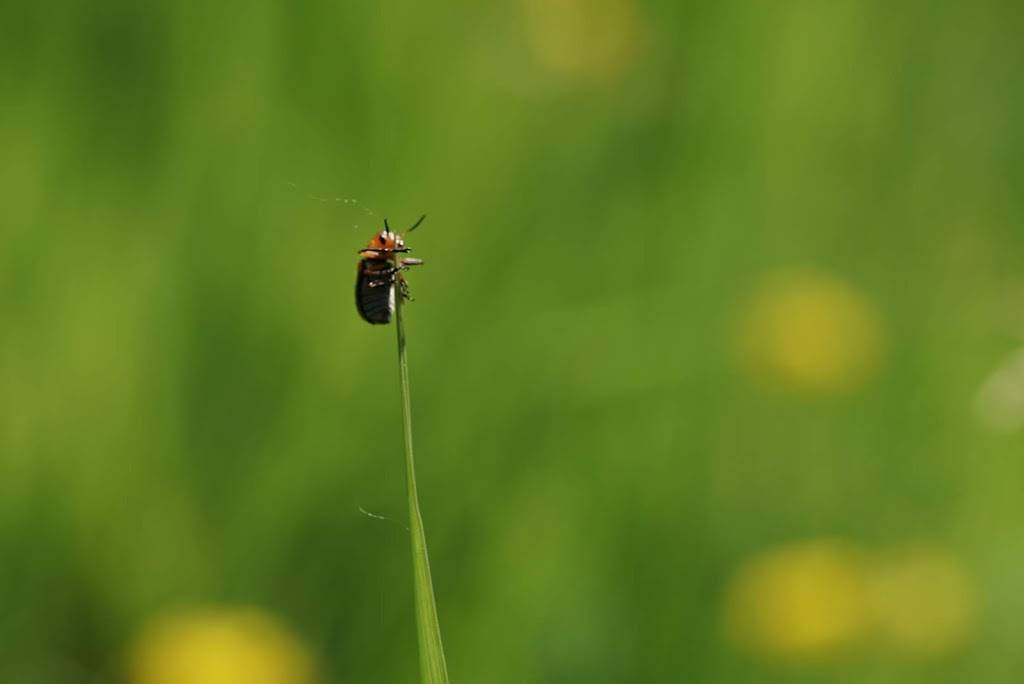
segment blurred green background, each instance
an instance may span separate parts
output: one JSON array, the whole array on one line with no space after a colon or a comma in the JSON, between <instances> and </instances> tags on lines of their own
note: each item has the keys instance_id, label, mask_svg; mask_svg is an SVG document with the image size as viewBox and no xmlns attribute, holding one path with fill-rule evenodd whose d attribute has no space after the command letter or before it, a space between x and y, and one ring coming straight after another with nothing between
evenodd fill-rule
<instances>
[{"instance_id":1,"label":"blurred green background","mask_svg":"<svg viewBox=\"0 0 1024 684\"><path fill-rule=\"evenodd\" d=\"M495 3L251 2L5 3L0 24L0 681L24 684L95 682L198 684L415 681L417 669L393 327L369 327L355 315L352 292L357 251L388 216L397 228L429 214L409 243L427 264L409 277L416 300L407 310L420 490L451 677L460 682L1015 682L1024 667L1024 358L1024 217L1020 10L1016 2L708 2L528 0Z\"/></svg>"}]
</instances>

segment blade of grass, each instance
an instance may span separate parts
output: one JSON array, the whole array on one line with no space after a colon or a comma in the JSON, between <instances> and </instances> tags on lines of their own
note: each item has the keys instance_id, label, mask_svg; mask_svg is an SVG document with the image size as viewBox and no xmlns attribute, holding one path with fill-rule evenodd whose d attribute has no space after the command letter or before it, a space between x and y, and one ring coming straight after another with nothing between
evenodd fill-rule
<instances>
[{"instance_id":1,"label":"blade of grass","mask_svg":"<svg viewBox=\"0 0 1024 684\"><path fill-rule=\"evenodd\" d=\"M402 313L402 296L396 291L395 322L396 321L403 420L410 532L414 577L414 595L422 682L429 684L449 684L446 662L437 615L425 535L418 499L414 464L411 407L405 334Z\"/></svg>"}]
</instances>

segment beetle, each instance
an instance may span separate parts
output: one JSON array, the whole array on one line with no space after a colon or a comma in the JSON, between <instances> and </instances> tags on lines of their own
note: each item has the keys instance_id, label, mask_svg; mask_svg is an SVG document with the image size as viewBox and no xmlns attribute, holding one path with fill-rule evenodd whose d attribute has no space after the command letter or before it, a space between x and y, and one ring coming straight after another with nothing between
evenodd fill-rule
<instances>
[{"instance_id":1,"label":"beetle","mask_svg":"<svg viewBox=\"0 0 1024 684\"><path fill-rule=\"evenodd\" d=\"M411 301L407 284L401 273L412 266L423 265L423 260L412 258L399 258L399 254L411 251L406 246L402 235L391 231L388 221L384 218L384 228L371 239L367 247L358 252L361 257L358 267L355 291L357 311L364 320L372 324L388 324L395 313L396 288L400 297ZM418 227L427 216L423 214L405 233L410 233Z\"/></svg>"}]
</instances>

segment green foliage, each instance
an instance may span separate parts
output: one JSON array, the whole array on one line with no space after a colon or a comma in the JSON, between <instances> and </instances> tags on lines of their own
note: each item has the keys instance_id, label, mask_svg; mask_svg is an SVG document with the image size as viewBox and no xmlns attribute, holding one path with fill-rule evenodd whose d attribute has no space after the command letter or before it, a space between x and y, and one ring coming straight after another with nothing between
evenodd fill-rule
<instances>
[{"instance_id":1,"label":"green foliage","mask_svg":"<svg viewBox=\"0 0 1024 684\"><path fill-rule=\"evenodd\" d=\"M115 682L145 621L181 606L256 606L281 622L310 650L326 682L414 682L419 668L402 478L391 330L359 321L351 301L357 253L387 215L396 227L430 215L408 242L426 264L409 275L416 300L403 311L411 334L419 485L450 672L456 682L1003 682L1021 672L1024 513L1020 429L979 415L979 388L1020 346L1024 260L1019 11L1015 3L819 2L756 3L530 0L502 3L250 2L190 3L95 3L4 3L0 26L0 682ZM828 658L781 664L732 641L723 627L723 601L737 572L765 550L828 537L877 551L925 541L959 559L977 595L969 636L940 655L913 656L870 639ZM776 275L793 270L831 286L776 295ZM871 356L831 352L875 335Z\"/></svg>"},{"instance_id":2,"label":"green foliage","mask_svg":"<svg viewBox=\"0 0 1024 684\"><path fill-rule=\"evenodd\" d=\"M422 681L428 684L448 684L447 667L435 602L433 582L431 576L426 539L418 495L414 459L410 388L403 315L402 296L397 296L395 314L402 408L403 429L411 545L414 580L414 595Z\"/></svg>"}]
</instances>

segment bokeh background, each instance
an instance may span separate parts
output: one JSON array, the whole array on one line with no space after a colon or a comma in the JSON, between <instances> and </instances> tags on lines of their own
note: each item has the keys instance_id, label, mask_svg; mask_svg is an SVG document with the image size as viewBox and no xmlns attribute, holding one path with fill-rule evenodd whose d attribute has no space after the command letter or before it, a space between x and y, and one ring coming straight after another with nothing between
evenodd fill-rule
<instances>
[{"instance_id":1,"label":"bokeh background","mask_svg":"<svg viewBox=\"0 0 1024 684\"><path fill-rule=\"evenodd\" d=\"M418 678L393 328L365 325L352 308L356 252L388 216L397 227L429 214L409 243L427 265L413 273L408 322L419 479L449 668L455 682L1017 682L1024 667L1024 218L1020 11L1016 2L670 2L650 0L514 0L496 3L104 2L4 3L0 22L0 681L13 683L266 684L414 681Z\"/></svg>"}]
</instances>

